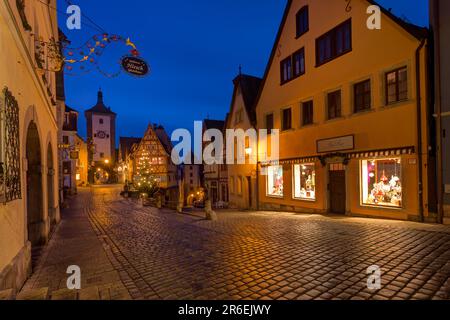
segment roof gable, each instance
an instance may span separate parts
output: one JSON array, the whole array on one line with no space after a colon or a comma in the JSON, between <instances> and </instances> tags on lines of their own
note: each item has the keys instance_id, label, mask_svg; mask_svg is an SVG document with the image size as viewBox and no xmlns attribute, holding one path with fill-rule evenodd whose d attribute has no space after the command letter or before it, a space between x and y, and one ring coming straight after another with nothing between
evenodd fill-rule
<instances>
[{"instance_id":1,"label":"roof gable","mask_svg":"<svg viewBox=\"0 0 450 320\"><path fill-rule=\"evenodd\" d=\"M279 44L289 16L291 11L292 6L295 0L288 0L276 37L269 59L268 63L266 66L263 78L262 79L257 96L255 100L255 110L261 97L263 91L270 71L276 56L278 49ZM415 39L420 40L425 38L428 36L428 32L427 28L422 27L406 22L399 18L379 4L377 1L371 0L357 0L360 1L364 1L370 4L379 6L383 14L385 15L391 20L398 25L410 35L412 35ZM321 0L313 0L316 1L323 1Z\"/></svg>"}]
</instances>

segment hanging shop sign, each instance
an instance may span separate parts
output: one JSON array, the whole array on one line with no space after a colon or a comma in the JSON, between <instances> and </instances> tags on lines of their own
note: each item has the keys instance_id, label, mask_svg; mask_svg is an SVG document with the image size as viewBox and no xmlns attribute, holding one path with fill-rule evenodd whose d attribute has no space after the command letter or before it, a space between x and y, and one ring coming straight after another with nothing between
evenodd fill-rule
<instances>
[{"instance_id":1,"label":"hanging shop sign","mask_svg":"<svg viewBox=\"0 0 450 320\"><path fill-rule=\"evenodd\" d=\"M317 152L320 153L326 153L333 152L350 150L354 150L355 146L354 135L348 135L350 136L346 136L328 139L320 140L317 141Z\"/></svg>"},{"instance_id":2,"label":"hanging shop sign","mask_svg":"<svg viewBox=\"0 0 450 320\"><path fill-rule=\"evenodd\" d=\"M134 76L142 77L147 75L150 72L148 64L141 58L133 56L127 56L123 58L122 59L121 63L124 71Z\"/></svg>"}]
</instances>

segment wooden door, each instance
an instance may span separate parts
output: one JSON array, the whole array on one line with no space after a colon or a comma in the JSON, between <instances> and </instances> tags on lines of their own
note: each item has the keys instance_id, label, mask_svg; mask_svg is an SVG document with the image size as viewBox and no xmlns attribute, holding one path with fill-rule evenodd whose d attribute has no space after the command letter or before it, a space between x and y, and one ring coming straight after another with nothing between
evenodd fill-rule
<instances>
[{"instance_id":1,"label":"wooden door","mask_svg":"<svg viewBox=\"0 0 450 320\"><path fill-rule=\"evenodd\" d=\"M330 193L330 213L345 214L346 212L346 179L344 170L340 170L336 171L330 171L329 191Z\"/></svg>"}]
</instances>

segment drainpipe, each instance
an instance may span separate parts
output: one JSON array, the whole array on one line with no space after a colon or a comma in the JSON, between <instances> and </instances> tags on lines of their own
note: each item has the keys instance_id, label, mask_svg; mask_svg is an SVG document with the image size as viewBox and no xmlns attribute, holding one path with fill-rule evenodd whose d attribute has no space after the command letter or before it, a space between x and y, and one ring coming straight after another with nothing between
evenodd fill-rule
<instances>
[{"instance_id":1,"label":"drainpipe","mask_svg":"<svg viewBox=\"0 0 450 320\"><path fill-rule=\"evenodd\" d=\"M435 87L435 99L434 97L436 119L437 155L437 188L438 210L438 223L443 224L444 220L443 207L443 164L442 141L442 117L441 94L441 83L440 42L440 24L439 5L439 1L431 1L432 6L431 11L433 16L434 22L433 30L434 34L434 46L435 50L434 55L435 77L434 85Z\"/></svg>"},{"instance_id":2,"label":"drainpipe","mask_svg":"<svg viewBox=\"0 0 450 320\"><path fill-rule=\"evenodd\" d=\"M260 130L256 129L257 136L256 156L256 171L255 169L256 175L256 191L255 189L256 195L256 211L259 211L259 131ZM256 126L254 127L256 128Z\"/></svg>"},{"instance_id":3,"label":"drainpipe","mask_svg":"<svg viewBox=\"0 0 450 320\"><path fill-rule=\"evenodd\" d=\"M418 190L419 198L419 216L420 222L424 222L424 211L423 204L424 206L423 191L423 161L422 154L423 150L422 145L422 115L421 90L420 55L422 49L426 43L426 39L422 39L420 44L416 51L416 80L417 118L418 144L418 150L417 150L419 157L418 161L419 173L419 192Z\"/></svg>"}]
</instances>

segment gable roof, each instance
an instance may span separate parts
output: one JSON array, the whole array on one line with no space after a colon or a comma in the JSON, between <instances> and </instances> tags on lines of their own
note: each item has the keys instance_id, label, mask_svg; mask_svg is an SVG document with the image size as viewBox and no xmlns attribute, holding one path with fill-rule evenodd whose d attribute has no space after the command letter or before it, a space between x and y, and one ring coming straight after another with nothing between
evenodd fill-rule
<instances>
[{"instance_id":1,"label":"gable roof","mask_svg":"<svg viewBox=\"0 0 450 320\"><path fill-rule=\"evenodd\" d=\"M97 104L93 107L92 108L87 110L86 112L90 112L95 113L112 115L116 115L115 113L111 111L111 109L104 104L103 99L103 94L101 90L99 90L98 93L98 97Z\"/></svg>"},{"instance_id":2,"label":"gable roof","mask_svg":"<svg viewBox=\"0 0 450 320\"><path fill-rule=\"evenodd\" d=\"M70 112L77 113L78 115L78 111L70 107L66 104L65 107L65 112L69 113Z\"/></svg>"},{"instance_id":3,"label":"gable roof","mask_svg":"<svg viewBox=\"0 0 450 320\"><path fill-rule=\"evenodd\" d=\"M125 161L128 154L129 155L130 154L132 149L133 145L138 144L139 144L142 139L141 138L129 137L120 137L119 140L119 151L121 158L120 160Z\"/></svg>"},{"instance_id":4,"label":"gable roof","mask_svg":"<svg viewBox=\"0 0 450 320\"><path fill-rule=\"evenodd\" d=\"M256 99L255 100L255 109L258 102L261 97L262 92L264 88L268 75L277 51L278 44L281 38L292 4L294 0L288 0L283 16L282 20L279 27L269 60L265 70L262 82ZM379 6L383 13L399 25L406 31L414 37L419 40L426 38L428 35L428 29L423 27L408 23L396 16L391 12L382 6L375 0L364 0L373 5Z\"/></svg>"},{"instance_id":5,"label":"gable roof","mask_svg":"<svg viewBox=\"0 0 450 320\"><path fill-rule=\"evenodd\" d=\"M234 86L234 91L229 114L232 113L235 101L237 90L239 87L243 99L246 112L251 124L254 125L256 124L256 102L262 81L262 79L251 75L240 74L233 80ZM227 122L227 127L229 125Z\"/></svg>"},{"instance_id":6,"label":"gable roof","mask_svg":"<svg viewBox=\"0 0 450 320\"><path fill-rule=\"evenodd\" d=\"M172 152L173 146L170 138L162 125L154 125L153 128L154 131L159 140L163 146L166 152L170 155Z\"/></svg>"}]
</instances>

